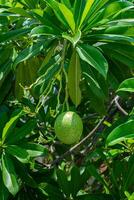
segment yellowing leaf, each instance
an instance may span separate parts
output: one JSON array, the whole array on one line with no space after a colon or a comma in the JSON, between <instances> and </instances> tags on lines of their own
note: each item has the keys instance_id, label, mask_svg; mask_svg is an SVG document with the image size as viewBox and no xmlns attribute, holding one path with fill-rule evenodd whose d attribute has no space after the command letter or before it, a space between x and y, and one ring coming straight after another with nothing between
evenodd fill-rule
<instances>
[{"instance_id":1,"label":"yellowing leaf","mask_svg":"<svg viewBox=\"0 0 134 200\"><path fill-rule=\"evenodd\" d=\"M81 69L79 57L76 52L75 49L72 55L69 67L68 74L68 84L69 94L71 99L73 103L77 106L80 104L81 100L81 91L79 86L81 75Z\"/></svg>"},{"instance_id":2,"label":"yellowing leaf","mask_svg":"<svg viewBox=\"0 0 134 200\"><path fill-rule=\"evenodd\" d=\"M87 2L85 6L85 9L84 9L80 23L80 27L81 26L87 15L91 7L94 2L94 0L87 0Z\"/></svg>"}]
</instances>

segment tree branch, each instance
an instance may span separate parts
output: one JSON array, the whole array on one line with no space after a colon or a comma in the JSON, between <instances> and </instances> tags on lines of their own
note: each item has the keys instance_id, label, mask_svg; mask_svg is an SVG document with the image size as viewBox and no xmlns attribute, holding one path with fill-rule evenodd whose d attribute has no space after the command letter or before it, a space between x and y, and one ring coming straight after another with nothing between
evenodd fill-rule
<instances>
[{"instance_id":1,"label":"tree branch","mask_svg":"<svg viewBox=\"0 0 134 200\"><path fill-rule=\"evenodd\" d=\"M70 155L78 148L82 145L93 136L96 131L100 128L103 123L107 118L107 116L104 116L93 129L90 133L89 131L89 134L85 137L78 143L72 147L62 155L58 158L54 160L50 166L50 168L61 162L66 156ZM108 111L108 114L111 109L114 103L116 98L118 97L116 96L111 102L110 104L107 113Z\"/></svg>"},{"instance_id":2,"label":"tree branch","mask_svg":"<svg viewBox=\"0 0 134 200\"><path fill-rule=\"evenodd\" d=\"M122 112L120 113L122 113L127 116L128 116L128 114L121 106L118 101L119 100L119 96L116 96L114 102L115 100L115 104L118 109L120 109L118 110Z\"/></svg>"},{"instance_id":3,"label":"tree branch","mask_svg":"<svg viewBox=\"0 0 134 200\"><path fill-rule=\"evenodd\" d=\"M98 123L91 131L91 133L90 131L86 137L85 137L78 143L72 147L62 155L58 158L53 161L48 167L51 168L60 163L66 156L70 155L78 148L91 138L94 134L96 132L99 130L99 132L104 129L105 125L103 123L104 121L109 120L110 120L117 111L117 109L118 108L123 114L128 115L128 113L120 106L118 102L119 98L119 96L115 96L113 100L111 101L107 111L108 114L106 116L102 117L102 118ZM84 155L89 149L89 151L93 150L90 148L95 145L97 138L98 140L98 134L97 136L95 135L93 139L93 141L84 152ZM115 109L111 111L111 109L115 103L116 107L118 107Z\"/></svg>"}]
</instances>

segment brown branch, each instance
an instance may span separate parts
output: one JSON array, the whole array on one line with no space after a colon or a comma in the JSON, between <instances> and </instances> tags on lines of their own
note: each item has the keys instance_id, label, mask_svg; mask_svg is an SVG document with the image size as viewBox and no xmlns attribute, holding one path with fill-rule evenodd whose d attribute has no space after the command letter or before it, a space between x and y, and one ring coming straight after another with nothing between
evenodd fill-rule
<instances>
[{"instance_id":1,"label":"brown branch","mask_svg":"<svg viewBox=\"0 0 134 200\"><path fill-rule=\"evenodd\" d=\"M120 111L121 111L126 115L128 115L128 113L120 106L118 102L119 98L119 96L115 96L113 100L111 102L108 109L107 113L111 114L110 115L110 116L107 116L107 115L102 118L98 123L91 131L91 132L78 143L72 147L62 155L58 158L53 161L49 166L49 168L51 168L60 163L66 156L70 155L78 148L91 138L94 134L94 133L100 129L103 129L105 127L103 123L106 120L111 118L111 115L113 116L116 112L114 112L118 109L113 110L115 111L110 112L112 107L113 107L114 103L119 110L120 107ZM94 146L96 140L97 140L98 136L94 136L93 141L90 146L89 148L88 146L88 150L90 147L90 151L93 151L91 150L95 148L94 147L91 149L92 146Z\"/></svg>"},{"instance_id":2,"label":"brown branch","mask_svg":"<svg viewBox=\"0 0 134 200\"><path fill-rule=\"evenodd\" d=\"M62 155L58 158L54 160L50 166L50 168L61 162L66 156L70 155L78 148L82 145L93 136L96 131L100 128L103 123L107 118L107 116L104 116L93 129L91 132L78 143L72 147ZM108 114L111 109L115 101L115 98L117 98L116 96L111 102L110 104L107 113L108 111Z\"/></svg>"},{"instance_id":3,"label":"brown branch","mask_svg":"<svg viewBox=\"0 0 134 200\"><path fill-rule=\"evenodd\" d=\"M75 150L83 144L90 138L91 138L93 134L97 131L101 124L104 122L105 118L106 117L103 117L92 131L78 143L72 147L62 155L58 158L52 162L51 167L57 164L67 156L73 153L74 151Z\"/></svg>"}]
</instances>

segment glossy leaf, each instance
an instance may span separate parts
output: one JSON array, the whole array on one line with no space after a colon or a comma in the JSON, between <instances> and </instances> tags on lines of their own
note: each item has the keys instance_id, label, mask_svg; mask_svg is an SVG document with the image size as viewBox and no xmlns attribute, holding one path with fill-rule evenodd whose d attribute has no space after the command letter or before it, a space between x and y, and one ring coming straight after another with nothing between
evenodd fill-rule
<instances>
[{"instance_id":1,"label":"glossy leaf","mask_svg":"<svg viewBox=\"0 0 134 200\"><path fill-rule=\"evenodd\" d=\"M101 46L101 47L105 54L109 56L113 61L115 60L120 63L123 63L124 65L129 67L133 69L134 67L134 58L133 56L134 46L132 46L125 44L121 45L116 43L117 44L113 43L108 43L110 44L105 44ZM118 74L120 75L119 71ZM119 67L118 63L117 64ZM121 43L121 40L120 41Z\"/></svg>"},{"instance_id":2,"label":"glossy leaf","mask_svg":"<svg viewBox=\"0 0 134 200\"><path fill-rule=\"evenodd\" d=\"M48 152L46 148L42 145L34 143L26 143L24 144L20 144L20 148L24 148L26 150L30 157L32 157L45 156L47 153Z\"/></svg>"},{"instance_id":3,"label":"glossy leaf","mask_svg":"<svg viewBox=\"0 0 134 200\"><path fill-rule=\"evenodd\" d=\"M21 162L24 163L28 163L29 161L29 155L25 149L18 147L20 146L14 145L9 145L8 147L7 145L6 152L7 153L16 158Z\"/></svg>"},{"instance_id":4,"label":"glossy leaf","mask_svg":"<svg viewBox=\"0 0 134 200\"><path fill-rule=\"evenodd\" d=\"M50 35L54 36L59 35L59 31L57 30L55 30L57 29L49 26L43 25L41 26L39 26L32 29L31 34L33 36L34 36L38 35L36 36L41 35Z\"/></svg>"},{"instance_id":5,"label":"glossy leaf","mask_svg":"<svg viewBox=\"0 0 134 200\"><path fill-rule=\"evenodd\" d=\"M66 13L64 17L63 13L63 9L61 12L62 6L60 10L59 4L60 5L60 3L59 3L54 0L44 0L53 10L55 14L59 20L64 26L66 29L69 25L66 20L65 17L67 17L67 15ZM69 16L71 11L69 9L68 8L67 10L69 10ZM66 11L66 7L65 5L65 9ZM64 6L64 4L61 4L62 5Z\"/></svg>"},{"instance_id":6,"label":"glossy leaf","mask_svg":"<svg viewBox=\"0 0 134 200\"><path fill-rule=\"evenodd\" d=\"M5 186L11 194L15 196L16 194L19 190L19 186L16 173L14 167L13 163L9 156L7 155L3 155L2 158L2 173L3 181Z\"/></svg>"},{"instance_id":7,"label":"glossy leaf","mask_svg":"<svg viewBox=\"0 0 134 200\"><path fill-rule=\"evenodd\" d=\"M33 45L29 47L28 47L21 52L19 53L14 62L13 67L16 68L16 67L19 63L24 61L34 56L39 54L41 50L42 51L44 47L44 44L40 43L38 43Z\"/></svg>"},{"instance_id":8,"label":"glossy leaf","mask_svg":"<svg viewBox=\"0 0 134 200\"><path fill-rule=\"evenodd\" d=\"M117 91L118 92L123 91L130 92L134 92L134 78L129 78L131 79L128 79L122 82L119 87Z\"/></svg>"},{"instance_id":9,"label":"glossy leaf","mask_svg":"<svg viewBox=\"0 0 134 200\"><path fill-rule=\"evenodd\" d=\"M81 59L86 62L93 67L101 74L106 78L108 69L108 64L106 60L99 50L96 48L92 46L84 44L82 44L77 47L77 51Z\"/></svg>"},{"instance_id":10,"label":"glossy leaf","mask_svg":"<svg viewBox=\"0 0 134 200\"><path fill-rule=\"evenodd\" d=\"M9 198L9 193L7 189L4 185L1 173L1 170L0 173L0 178L1 182L0 187L0 199L3 200L8 200Z\"/></svg>"},{"instance_id":11,"label":"glossy leaf","mask_svg":"<svg viewBox=\"0 0 134 200\"><path fill-rule=\"evenodd\" d=\"M6 106L1 106L0 109L0 139L2 136L2 131L5 125L8 120L8 110Z\"/></svg>"},{"instance_id":12,"label":"glossy leaf","mask_svg":"<svg viewBox=\"0 0 134 200\"><path fill-rule=\"evenodd\" d=\"M57 180L61 189L62 189L63 192L68 198L70 194L69 183L67 180L67 178L64 171L63 171L59 169L57 171Z\"/></svg>"},{"instance_id":13,"label":"glossy leaf","mask_svg":"<svg viewBox=\"0 0 134 200\"><path fill-rule=\"evenodd\" d=\"M74 16L75 22L77 26L78 27L80 23L83 12L85 7L86 1L87 0L78 0L80 1L76 0L75 0L74 7Z\"/></svg>"},{"instance_id":14,"label":"glossy leaf","mask_svg":"<svg viewBox=\"0 0 134 200\"><path fill-rule=\"evenodd\" d=\"M68 84L69 94L71 99L73 103L77 106L80 104L81 100L81 91L79 86L80 82L81 74L81 70L80 61L76 51L74 49L74 51L71 58L69 67L68 72Z\"/></svg>"},{"instance_id":15,"label":"glossy leaf","mask_svg":"<svg viewBox=\"0 0 134 200\"><path fill-rule=\"evenodd\" d=\"M83 13L81 18L80 25L81 26L87 15L90 10L91 7L94 2L94 0L87 0Z\"/></svg>"},{"instance_id":16,"label":"glossy leaf","mask_svg":"<svg viewBox=\"0 0 134 200\"><path fill-rule=\"evenodd\" d=\"M127 123L122 124L114 129L108 136L106 142L107 145L111 146L126 140L130 138L134 138L134 120L130 120L126 122Z\"/></svg>"},{"instance_id":17,"label":"glossy leaf","mask_svg":"<svg viewBox=\"0 0 134 200\"><path fill-rule=\"evenodd\" d=\"M2 135L2 141L4 142L7 136L11 133L15 126L17 122L17 121L23 113L23 111L19 109L20 110L15 111L12 116L11 118L6 124L3 130Z\"/></svg>"},{"instance_id":18,"label":"glossy leaf","mask_svg":"<svg viewBox=\"0 0 134 200\"><path fill-rule=\"evenodd\" d=\"M31 18L31 16L27 11L22 8L18 7L16 7L12 8L14 7L10 8L9 7L8 11L13 13L20 14L20 16L22 16L26 17Z\"/></svg>"},{"instance_id":19,"label":"glossy leaf","mask_svg":"<svg viewBox=\"0 0 134 200\"><path fill-rule=\"evenodd\" d=\"M16 161L16 166L15 167L18 175L25 184L33 188L37 188L38 187L37 184L34 179L29 173L29 171L26 165L24 164L23 164L17 160Z\"/></svg>"},{"instance_id":20,"label":"glossy leaf","mask_svg":"<svg viewBox=\"0 0 134 200\"><path fill-rule=\"evenodd\" d=\"M32 119L32 120L27 121L23 126L15 130L10 136L10 137L7 138L6 141L7 144L15 144L27 136L31 134L32 130L34 129L36 125L36 121Z\"/></svg>"},{"instance_id":21,"label":"glossy leaf","mask_svg":"<svg viewBox=\"0 0 134 200\"><path fill-rule=\"evenodd\" d=\"M4 42L12 39L12 40L17 38L18 37L26 34L30 32L31 28L26 28L24 29L19 29L10 31L6 33L1 34L0 41L0 42Z\"/></svg>"},{"instance_id":22,"label":"glossy leaf","mask_svg":"<svg viewBox=\"0 0 134 200\"><path fill-rule=\"evenodd\" d=\"M72 30L74 33L75 31L75 23L73 15L71 11L63 4L59 3L59 6L60 10L65 18L68 24Z\"/></svg>"},{"instance_id":23,"label":"glossy leaf","mask_svg":"<svg viewBox=\"0 0 134 200\"><path fill-rule=\"evenodd\" d=\"M81 180L79 168L74 166L71 171L71 180L70 185L71 189L71 193L73 197L77 197L76 196L78 192L81 188L80 181L81 183Z\"/></svg>"},{"instance_id":24,"label":"glossy leaf","mask_svg":"<svg viewBox=\"0 0 134 200\"><path fill-rule=\"evenodd\" d=\"M88 37L88 40L98 41L105 42L114 42L124 44L130 44L130 45L134 44L134 38L122 35L112 34L97 34L93 35L89 35Z\"/></svg>"},{"instance_id":25,"label":"glossy leaf","mask_svg":"<svg viewBox=\"0 0 134 200\"><path fill-rule=\"evenodd\" d=\"M81 38L81 32L79 29L73 37L66 33L64 33L63 32L62 37L70 41L73 45L74 48L75 46L79 41Z\"/></svg>"}]
</instances>

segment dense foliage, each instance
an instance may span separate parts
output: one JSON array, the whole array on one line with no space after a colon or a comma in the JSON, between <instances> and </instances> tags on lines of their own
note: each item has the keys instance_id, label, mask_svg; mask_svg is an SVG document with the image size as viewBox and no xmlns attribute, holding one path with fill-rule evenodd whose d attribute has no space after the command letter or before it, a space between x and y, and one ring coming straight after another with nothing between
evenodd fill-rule
<instances>
[{"instance_id":1,"label":"dense foliage","mask_svg":"<svg viewBox=\"0 0 134 200\"><path fill-rule=\"evenodd\" d=\"M0 0L0 176L1 180L0 185L0 200L45 200L106 200L134 200L134 7L133 0L17 0ZM72 111L78 114L81 118L83 122L83 133L79 142L72 145L67 145L58 140L55 133L54 128L55 121L57 116L65 111ZM74 124L73 129L81 127Z\"/></svg>"}]
</instances>

